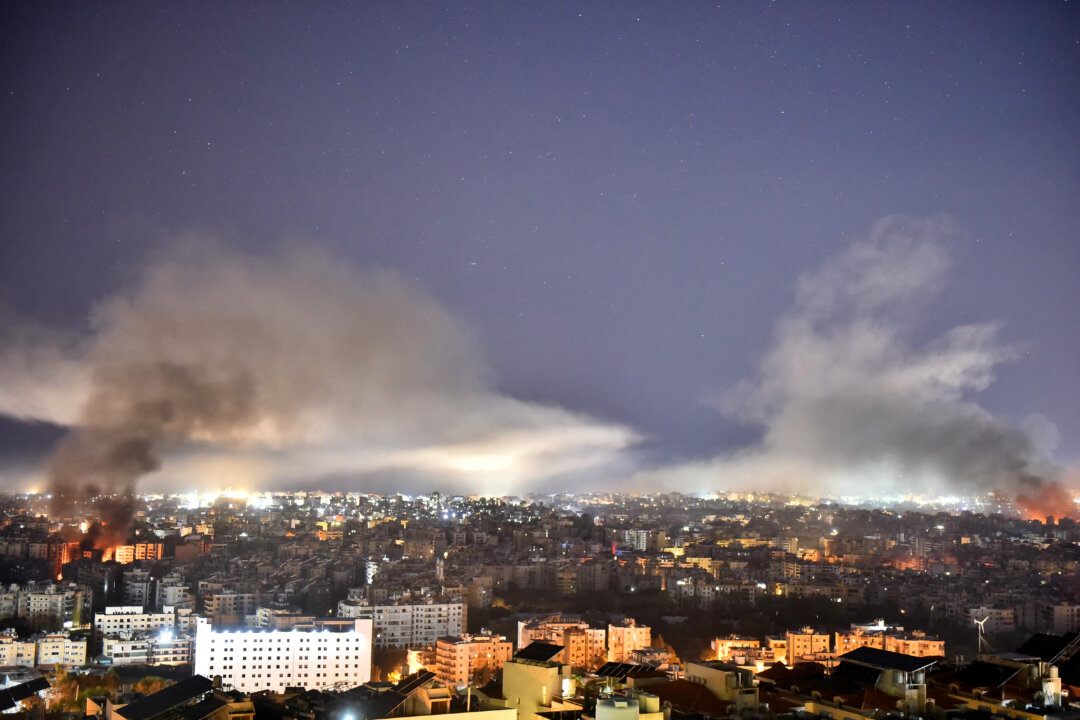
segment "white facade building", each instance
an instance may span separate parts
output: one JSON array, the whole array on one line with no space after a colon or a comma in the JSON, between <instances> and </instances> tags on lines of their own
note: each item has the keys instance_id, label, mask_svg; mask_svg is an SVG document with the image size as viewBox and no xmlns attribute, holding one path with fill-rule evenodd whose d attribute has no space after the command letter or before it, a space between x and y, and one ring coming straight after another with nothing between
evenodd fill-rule
<instances>
[{"instance_id":1,"label":"white facade building","mask_svg":"<svg viewBox=\"0 0 1080 720\"><path fill-rule=\"evenodd\" d=\"M144 634L134 635L126 633L121 635L105 637L102 641L102 654L110 659L113 665L119 666L130 665L148 665L150 638Z\"/></svg>"},{"instance_id":2,"label":"white facade building","mask_svg":"<svg viewBox=\"0 0 1080 720\"><path fill-rule=\"evenodd\" d=\"M105 637L103 641L102 654L111 659L113 665L177 665L190 663L193 657L194 645L194 638L187 635L174 635L169 629L153 633L124 633L119 635Z\"/></svg>"},{"instance_id":3,"label":"white facade building","mask_svg":"<svg viewBox=\"0 0 1080 720\"><path fill-rule=\"evenodd\" d=\"M208 677L221 676L225 684L245 693L267 690L280 693L292 685L313 689L348 689L369 681L371 673L372 623L370 619L357 619L351 631L333 631L317 628L313 630L260 630L214 631L206 618L199 618L197 623L194 673Z\"/></svg>"},{"instance_id":4,"label":"white facade building","mask_svg":"<svg viewBox=\"0 0 1080 720\"><path fill-rule=\"evenodd\" d=\"M461 602L371 605L354 601L343 601L338 604L338 617L371 620L373 628L373 644L377 647L389 647L408 648L434 644L441 636L459 636L464 632L466 613L466 604Z\"/></svg>"},{"instance_id":5,"label":"white facade building","mask_svg":"<svg viewBox=\"0 0 1080 720\"><path fill-rule=\"evenodd\" d=\"M75 640L66 633L56 633L36 637L37 653L37 665L46 665L86 666L87 646L86 640Z\"/></svg>"},{"instance_id":6,"label":"white facade building","mask_svg":"<svg viewBox=\"0 0 1080 720\"><path fill-rule=\"evenodd\" d=\"M152 632L163 629L172 630L175 625L175 612L170 610L161 612L144 612L142 606L108 606L103 613L94 613L94 628L99 636L121 635L125 633Z\"/></svg>"}]
</instances>

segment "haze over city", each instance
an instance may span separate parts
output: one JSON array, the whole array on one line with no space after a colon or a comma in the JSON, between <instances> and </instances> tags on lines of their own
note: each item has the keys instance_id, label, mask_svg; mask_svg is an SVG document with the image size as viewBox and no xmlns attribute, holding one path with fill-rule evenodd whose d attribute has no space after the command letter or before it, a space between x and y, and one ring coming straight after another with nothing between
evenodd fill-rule
<instances>
[{"instance_id":1,"label":"haze over city","mask_svg":"<svg viewBox=\"0 0 1080 720\"><path fill-rule=\"evenodd\" d=\"M1080 79L1077 8L1062 4L610 4L96 5L34 4L2 7L0 179L0 476L5 486L66 496L182 487L295 488L513 495L566 490L771 491L864 496L1006 492L1037 514L1072 514L1078 457L1080 256L1076 127Z\"/></svg>"}]
</instances>

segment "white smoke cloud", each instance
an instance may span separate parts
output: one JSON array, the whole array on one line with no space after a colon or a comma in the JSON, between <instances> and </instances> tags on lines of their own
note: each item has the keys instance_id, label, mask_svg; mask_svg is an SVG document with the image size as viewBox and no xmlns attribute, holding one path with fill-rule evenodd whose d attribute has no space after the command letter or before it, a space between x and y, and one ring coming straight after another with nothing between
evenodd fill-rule
<instances>
[{"instance_id":1,"label":"white smoke cloud","mask_svg":"<svg viewBox=\"0 0 1080 720\"><path fill-rule=\"evenodd\" d=\"M1056 472L1029 435L1004 423L976 404L971 397L993 383L995 367L1014 358L1014 350L999 340L999 327L993 323L957 326L927 344L915 343L916 323L944 285L950 263L943 241L953 232L949 221L888 217L874 225L869 237L799 280L793 307L777 323L773 345L764 358L757 377L709 400L725 413L762 427L762 438L755 446L700 462L648 472L640 478L703 492L730 487L864 495L933 492L945 494L959 490L1032 488ZM1043 418L1040 434L1052 437L1052 426Z\"/></svg>"},{"instance_id":2,"label":"white smoke cloud","mask_svg":"<svg viewBox=\"0 0 1080 720\"><path fill-rule=\"evenodd\" d=\"M7 319L8 341L0 353L0 413L26 420L41 420L73 427L48 468L55 489L79 495L86 487L124 490L148 473L155 484L290 485L327 478L362 485L364 476L396 473L466 490L482 484L518 492L556 473L598 473L638 439L632 430L558 407L520 401L499 392L470 329L426 293L392 273L362 273L349 264L316 250L295 246L256 256L190 237L148 265L133 287L93 308L90 335L73 342Z\"/></svg>"}]
</instances>

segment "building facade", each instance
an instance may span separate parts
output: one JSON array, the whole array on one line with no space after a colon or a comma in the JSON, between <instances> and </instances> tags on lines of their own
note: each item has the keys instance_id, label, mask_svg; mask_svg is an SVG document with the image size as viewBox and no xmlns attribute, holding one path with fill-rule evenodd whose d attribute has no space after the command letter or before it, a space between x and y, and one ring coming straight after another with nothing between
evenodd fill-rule
<instances>
[{"instance_id":1,"label":"building facade","mask_svg":"<svg viewBox=\"0 0 1080 720\"><path fill-rule=\"evenodd\" d=\"M205 617L197 620L194 673L209 677L221 676L224 684L244 693L260 691L284 692L287 687L301 687L320 690L345 690L369 681L371 673L372 625L371 619L357 619L350 630L331 630L317 627L313 630L214 630Z\"/></svg>"},{"instance_id":2,"label":"building facade","mask_svg":"<svg viewBox=\"0 0 1080 720\"><path fill-rule=\"evenodd\" d=\"M436 663L434 671L441 680L454 687L461 687L473 684L484 685L513 655L513 646L504 636L494 635L466 635L459 636L446 636L438 638L436 645Z\"/></svg>"},{"instance_id":3,"label":"building facade","mask_svg":"<svg viewBox=\"0 0 1080 720\"><path fill-rule=\"evenodd\" d=\"M338 618L371 620L373 630L373 643L375 647L411 648L434 644L440 636L460 636L464 631L466 622L466 605L462 602L441 602L398 604L381 604L375 605L354 601L343 601L338 604Z\"/></svg>"}]
</instances>

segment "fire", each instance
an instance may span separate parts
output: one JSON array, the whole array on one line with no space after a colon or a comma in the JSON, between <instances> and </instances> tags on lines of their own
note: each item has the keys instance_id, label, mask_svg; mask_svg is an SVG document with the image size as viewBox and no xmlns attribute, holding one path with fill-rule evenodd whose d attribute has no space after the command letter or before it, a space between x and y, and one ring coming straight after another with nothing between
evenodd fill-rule
<instances>
[{"instance_id":1,"label":"fire","mask_svg":"<svg viewBox=\"0 0 1080 720\"><path fill-rule=\"evenodd\" d=\"M1064 517L1076 517L1078 513L1076 504L1071 492L1055 481L1046 481L1034 486L1027 492L1018 493L1014 501L1025 519L1042 521L1051 516L1059 518Z\"/></svg>"},{"instance_id":2,"label":"fire","mask_svg":"<svg viewBox=\"0 0 1080 720\"><path fill-rule=\"evenodd\" d=\"M421 656L421 652L418 650L409 650L407 656L408 670L409 674L414 674L419 671L425 669L425 664Z\"/></svg>"}]
</instances>

